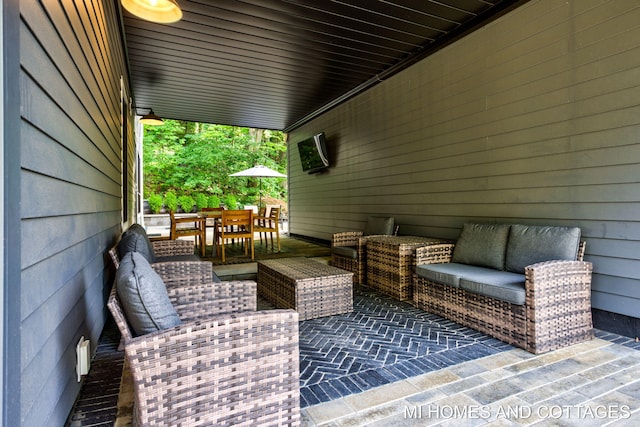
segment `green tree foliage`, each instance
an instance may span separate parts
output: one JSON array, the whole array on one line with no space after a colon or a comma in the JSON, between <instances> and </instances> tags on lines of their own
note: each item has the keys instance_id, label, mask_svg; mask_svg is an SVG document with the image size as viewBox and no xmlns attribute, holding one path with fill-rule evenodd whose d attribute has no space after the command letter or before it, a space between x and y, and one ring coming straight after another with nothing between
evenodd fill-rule
<instances>
[{"instance_id":1,"label":"green tree foliage","mask_svg":"<svg viewBox=\"0 0 640 427\"><path fill-rule=\"evenodd\" d=\"M195 197L200 193L208 197L215 196L225 200L232 194L240 204L257 204L259 197L259 178L245 177L232 177L228 175L260 164L286 174L286 135L282 132L276 131L170 120L166 120L163 126L146 126L144 138L144 170L145 194L165 194L165 205L167 192ZM286 200L286 179L262 178L262 195Z\"/></svg>"}]
</instances>

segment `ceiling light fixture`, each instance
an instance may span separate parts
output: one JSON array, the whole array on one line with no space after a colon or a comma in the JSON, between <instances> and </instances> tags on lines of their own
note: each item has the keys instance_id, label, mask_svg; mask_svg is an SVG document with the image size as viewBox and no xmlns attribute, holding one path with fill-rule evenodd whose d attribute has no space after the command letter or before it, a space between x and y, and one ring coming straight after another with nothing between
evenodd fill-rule
<instances>
[{"instance_id":1,"label":"ceiling light fixture","mask_svg":"<svg viewBox=\"0 0 640 427\"><path fill-rule=\"evenodd\" d=\"M143 124L150 125L163 125L164 123L163 119L159 116L155 115L152 109L148 109L149 113L145 115L142 116L139 121Z\"/></svg>"},{"instance_id":2,"label":"ceiling light fixture","mask_svg":"<svg viewBox=\"0 0 640 427\"><path fill-rule=\"evenodd\" d=\"M121 2L123 7L128 11L139 18L158 23L171 23L179 21L182 17L182 12L176 0L122 0Z\"/></svg>"}]
</instances>

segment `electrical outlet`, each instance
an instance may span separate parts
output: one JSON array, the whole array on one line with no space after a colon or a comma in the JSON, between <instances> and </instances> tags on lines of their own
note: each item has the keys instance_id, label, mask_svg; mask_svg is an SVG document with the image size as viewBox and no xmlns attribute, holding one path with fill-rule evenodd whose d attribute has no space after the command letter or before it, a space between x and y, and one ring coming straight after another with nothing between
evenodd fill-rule
<instances>
[{"instance_id":1,"label":"electrical outlet","mask_svg":"<svg viewBox=\"0 0 640 427\"><path fill-rule=\"evenodd\" d=\"M85 339L83 335L79 341L76 348L76 363L77 381L80 382L82 376L88 374L90 367L90 341Z\"/></svg>"}]
</instances>

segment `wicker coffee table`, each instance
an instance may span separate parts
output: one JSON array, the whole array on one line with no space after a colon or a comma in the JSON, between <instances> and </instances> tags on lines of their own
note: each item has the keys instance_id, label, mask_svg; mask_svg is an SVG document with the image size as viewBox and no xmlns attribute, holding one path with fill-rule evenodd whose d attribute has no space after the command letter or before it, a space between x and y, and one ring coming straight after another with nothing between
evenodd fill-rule
<instances>
[{"instance_id":1,"label":"wicker coffee table","mask_svg":"<svg viewBox=\"0 0 640 427\"><path fill-rule=\"evenodd\" d=\"M293 308L299 313L299 320L304 320L349 312L353 310L353 273L312 260L303 257L266 260L258 262L257 281L257 293L278 308Z\"/></svg>"},{"instance_id":2,"label":"wicker coffee table","mask_svg":"<svg viewBox=\"0 0 640 427\"><path fill-rule=\"evenodd\" d=\"M415 248L447 242L445 240L428 237L412 236L372 236L367 239L367 284L399 300L403 301L412 299L412 277L415 266Z\"/></svg>"}]
</instances>

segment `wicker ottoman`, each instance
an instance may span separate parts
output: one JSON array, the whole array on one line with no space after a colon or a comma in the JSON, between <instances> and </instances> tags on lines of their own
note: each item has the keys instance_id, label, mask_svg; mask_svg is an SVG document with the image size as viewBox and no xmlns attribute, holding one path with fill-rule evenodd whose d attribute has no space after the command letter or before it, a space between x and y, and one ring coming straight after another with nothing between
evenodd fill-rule
<instances>
[{"instance_id":1,"label":"wicker ottoman","mask_svg":"<svg viewBox=\"0 0 640 427\"><path fill-rule=\"evenodd\" d=\"M412 277L415 266L415 252L416 248L445 242L445 240L428 237L412 236L372 236L367 239L367 284L390 296L402 301L412 300Z\"/></svg>"},{"instance_id":2,"label":"wicker ottoman","mask_svg":"<svg viewBox=\"0 0 640 427\"><path fill-rule=\"evenodd\" d=\"M278 308L293 308L299 313L299 320L304 320L349 312L353 310L353 273L306 258L299 257L268 260L258 262L257 280L257 293Z\"/></svg>"}]
</instances>

